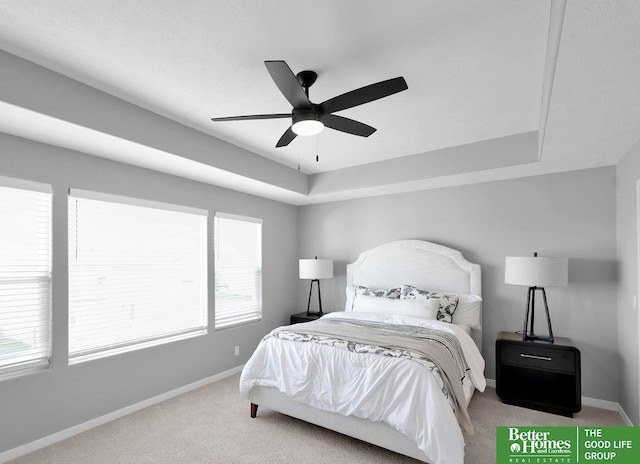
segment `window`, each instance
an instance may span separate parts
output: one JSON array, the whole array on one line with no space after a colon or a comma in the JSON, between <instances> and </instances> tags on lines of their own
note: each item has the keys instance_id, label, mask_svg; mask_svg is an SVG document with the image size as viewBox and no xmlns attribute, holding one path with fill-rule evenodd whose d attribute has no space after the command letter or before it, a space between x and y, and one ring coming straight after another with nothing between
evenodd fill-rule
<instances>
[{"instance_id":1,"label":"window","mask_svg":"<svg viewBox=\"0 0 640 464\"><path fill-rule=\"evenodd\" d=\"M87 360L206 333L207 323L207 224L206 211L177 206L75 190L71 190L69 198L69 349L70 363Z\"/></svg>"},{"instance_id":2,"label":"window","mask_svg":"<svg viewBox=\"0 0 640 464\"><path fill-rule=\"evenodd\" d=\"M51 349L50 336L51 226L51 186L0 178L0 373L7 373L30 367L48 367Z\"/></svg>"},{"instance_id":3,"label":"window","mask_svg":"<svg viewBox=\"0 0 640 464\"><path fill-rule=\"evenodd\" d=\"M215 328L221 328L262 319L262 220L240 216L221 213L216 213L214 224L215 235L214 239L215 247Z\"/></svg>"}]
</instances>

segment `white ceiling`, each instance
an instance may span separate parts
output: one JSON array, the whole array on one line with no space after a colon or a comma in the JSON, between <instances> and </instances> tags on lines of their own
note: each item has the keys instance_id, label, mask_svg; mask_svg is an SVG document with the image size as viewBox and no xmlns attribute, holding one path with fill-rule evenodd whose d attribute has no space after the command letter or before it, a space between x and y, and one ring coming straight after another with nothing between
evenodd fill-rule
<instances>
[{"instance_id":1,"label":"white ceiling","mask_svg":"<svg viewBox=\"0 0 640 464\"><path fill-rule=\"evenodd\" d=\"M406 0L398 3L385 0L315 1L311 0L231 1L114 0L0 1L0 48L152 112L276 162L309 175L309 192L294 191L289 198L250 187L251 182L276 185L254 175L244 187L235 178L228 186L298 204L615 164L640 137L640 27L640 8L637 1L539 0ZM289 123L287 119L214 123L213 116L290 112L290 106L274 84L262 62L283 58L295 72L309 68L320 75L310 90L311 100L317 103L347 91L385 79L404 75L409 87L407 91L339 113L378 128L370 138L361 138L327 129L318 136L297 138L288 147L274 148ZM537 132L536 156L524 159L491 149L476 150L479 143ZM65 144L35 130L24 115L0 118L0 131L61 145ZM479 151L483 163L459 163L457 170L430 170L454 147L465 147L468 156ZM204 181L202 163L219 170L216 160L189 160L181 156L175 172L169 164L155 168ZM409 162L417 163L412 176L385 182L383 173ZM100 151L85 141L68 147L111 158L102 141ZM132 145L128 162L154 168ZM220 177L212 175L209 182L221 184ZM78 120L68 132L78 132Z\"/></svg>"}]
</instances>

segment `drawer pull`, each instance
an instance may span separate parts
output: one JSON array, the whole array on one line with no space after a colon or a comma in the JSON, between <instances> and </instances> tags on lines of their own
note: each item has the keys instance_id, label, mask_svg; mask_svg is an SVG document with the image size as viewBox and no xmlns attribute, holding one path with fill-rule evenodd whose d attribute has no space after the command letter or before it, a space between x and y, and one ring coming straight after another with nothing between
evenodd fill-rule
<instances>
[{"instance_id":1,"label":"drawer pull","mask_svg":"<svg viewBox=\"0 0 640 464\"><path fill-rule=\"evenodd\" d=\"M522 354L521 352L520 356L524 358L534 359L538 360L551 361L552 359L551 357L541 356L532 355L526 354Z\"/></svg>"}]
</instances>

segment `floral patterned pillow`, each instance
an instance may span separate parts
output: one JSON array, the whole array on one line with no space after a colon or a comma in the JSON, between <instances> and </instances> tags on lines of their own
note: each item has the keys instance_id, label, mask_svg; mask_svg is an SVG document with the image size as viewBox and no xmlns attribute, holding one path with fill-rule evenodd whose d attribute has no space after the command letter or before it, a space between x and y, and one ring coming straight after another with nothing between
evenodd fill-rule
<instances>
[{"instance_id":1,"label":"floral patterned pillow","mask_svg":"<svg viewBox=\"0 0 640 464\"><path fill-rule=\"evenodd\" d=\"M439 306L437 314L437 320L445 322L452 323L452 317L457 307L459 299L457 295L446 294L438 292L434 292L425 290L421 290L409 285L403 285L400 290L400 299L422 299L426 300L435 299L439 300Z\"/></svg>"},{"instance_id":2,"label":"floral patterned pillow","mask_svg":"<svg viewBox=\"0 0 640 464\"><path fill-rule=\"evenodd\" d=\"M372 289L362 286L357 286L355 290L355 295L365 295L375 297L379 297L393 299L400 299L401 292L401 288L383 289Z\"/></svg>"}]
</instances>

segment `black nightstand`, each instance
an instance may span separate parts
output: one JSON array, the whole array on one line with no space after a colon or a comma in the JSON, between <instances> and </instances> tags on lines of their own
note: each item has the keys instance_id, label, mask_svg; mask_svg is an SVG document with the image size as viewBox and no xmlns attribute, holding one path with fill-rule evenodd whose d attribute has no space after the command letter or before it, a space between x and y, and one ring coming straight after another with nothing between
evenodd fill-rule
<instances>
[{"instance_id":1,"label":"black nightstand","mask_svg":"<svg viewBox=\"0 0 640 464\"><path fill-rule=\"evenodd\" d=\"M304 312L298 313L291 315L290 320L290 324L294 324L298 323L307 322L311 321L316 320L320 317L320 315L312 313L308 315L306 311Z\"/></svg>"},{"instance_id":2,"label":"black nightstand","mask_svg":"<svg viewBox=\"0 0 640 464\"><path fill-rule=\"evenodd\" d=\"M556 337L554 343L539 341L523 341L521 334L510 332L499 332L496 342L496 392L503 402L571 417L575 413L581 410L581 385L580 352L568 339Z\"/></svg>"}]
</instances>

